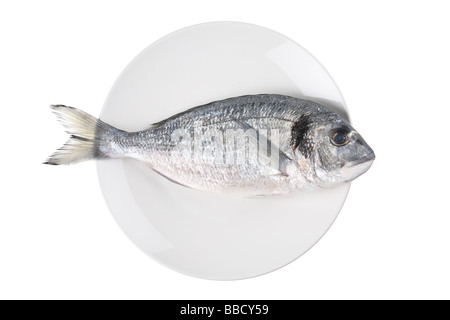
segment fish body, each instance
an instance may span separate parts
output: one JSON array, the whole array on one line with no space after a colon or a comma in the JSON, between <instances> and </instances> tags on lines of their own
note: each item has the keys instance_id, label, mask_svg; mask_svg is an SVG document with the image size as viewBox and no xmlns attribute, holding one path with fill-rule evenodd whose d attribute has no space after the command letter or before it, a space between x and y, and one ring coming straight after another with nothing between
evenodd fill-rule
<instances>
[{"instance_id":1,"label":"fish body","mask_svg":"<svg viewBox=\"0 0 450 320\"><path fill-rule=\"evenodd\" d=\"M47 164L68 164L90 159L133 158L146 163L150 168L172 181L194 189L222 193L237 193L251 195L285 194L297 190L318 187L331 187L354 179L369 169L375 157L374 152L351 125L338 114L315 102L281 95L265 94L236 97L214 102L185 111L152 125L146 130L135 132L127 132L111 126L77 109L59 105L52 108L72 136L66 144L48 159Z\"/></svg>"}]
</instances>

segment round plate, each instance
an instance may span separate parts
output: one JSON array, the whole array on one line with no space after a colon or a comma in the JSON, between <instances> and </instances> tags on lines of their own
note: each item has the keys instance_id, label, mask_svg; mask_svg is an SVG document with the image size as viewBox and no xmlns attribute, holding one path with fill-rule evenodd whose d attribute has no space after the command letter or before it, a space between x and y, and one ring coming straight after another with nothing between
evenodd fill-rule
<instances>
[{"instance_id":1,"label":"round plate","mask_svg":"<svg viewBox=\"0 0 450 320\"><path fill-rule=\"evenodd\" d=\"M253 198L215 194L193 190L176 184L153 172L143 163L131 159L98 161L99 180L107 202L117 221L133 242L154 259L177 271L200 278L227 280L247 278L263 274L279 268L299 257L309 249L323 236L338 214L345 200L350 184L345 184L333 189L305 192L290 195ZM192 107L213 101L241 95L268 93L276 93L313 100L333 108L342 114L346 114L343 99L336 85L321 64L305 50L289 39L273 31L254 25L231 22L218 22L191 26L168 35L148 47L131 62L120 76L109 94L101 114L102 120L124 130L134 131L147 129L150 124Z\"/></svg>"}]
</instances>

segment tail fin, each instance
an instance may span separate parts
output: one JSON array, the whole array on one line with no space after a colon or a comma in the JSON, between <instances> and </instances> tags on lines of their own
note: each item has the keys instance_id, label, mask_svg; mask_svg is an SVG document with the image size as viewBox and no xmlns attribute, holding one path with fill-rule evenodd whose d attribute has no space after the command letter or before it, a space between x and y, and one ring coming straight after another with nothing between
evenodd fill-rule
<instances>
[{"instance_id":1,"label":"tail fin","mask_svg":"<svg viewBox=\"0 0 450 320\"><path fill-rule=\"evenodd\" d=\"M100 138L104 132L113 129L113 127L94 117L78 109L62 105L52 105L51 109L65 128L66 132L71 135L68 141L59 149L48 158L44 163L52 165L71 164L95 158L105 158L106 156L101 153L99 149Z\"/></svg>"}]
</instances>

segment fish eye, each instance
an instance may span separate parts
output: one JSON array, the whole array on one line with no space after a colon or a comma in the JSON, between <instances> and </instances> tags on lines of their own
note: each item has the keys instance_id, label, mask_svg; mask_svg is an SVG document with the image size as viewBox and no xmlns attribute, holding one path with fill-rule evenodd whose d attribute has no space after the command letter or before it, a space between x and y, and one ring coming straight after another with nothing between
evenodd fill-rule
<instances>
[{"instance_id":1,"label":"fish eye","mask_svg":"<svg viewBox=\"0 0 450 320\"><path fill-rule=\"evenodd\" d=\"M347 135L341 132L338 132L334 133L331 139L333 144L337 146L342 146L346 144L349 140Z\"/></svg>"}]
</instances>

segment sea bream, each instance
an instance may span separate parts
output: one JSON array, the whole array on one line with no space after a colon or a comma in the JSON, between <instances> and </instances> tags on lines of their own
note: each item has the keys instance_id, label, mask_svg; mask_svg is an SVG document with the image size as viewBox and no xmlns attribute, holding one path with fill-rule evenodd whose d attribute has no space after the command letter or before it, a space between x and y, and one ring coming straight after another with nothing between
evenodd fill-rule
<instances>
[{"instance_id":1,"label":"sea bream","mask_svg":"<svg viewBox=\"0 0 450 320\"><path fill-rule=\"evenodd\" d=\"M210 103L189 109L152 125L144 131L129 132L116 128L77 109L57 104L51 107L70 135L68 142L54 153L45 163L54 165L71 164L90 159L105 159L132 158L146 163L151 169L175 183L198 190L222 193L237 193L247 195L261 195L284 194L299 190L321 187L329 188L354 179L368 170L375 159L375 154L359 133L342 117L324 106L314 102L287 96L271 94L261 94L236 97Z\"/></svg>"}]
</instances>

